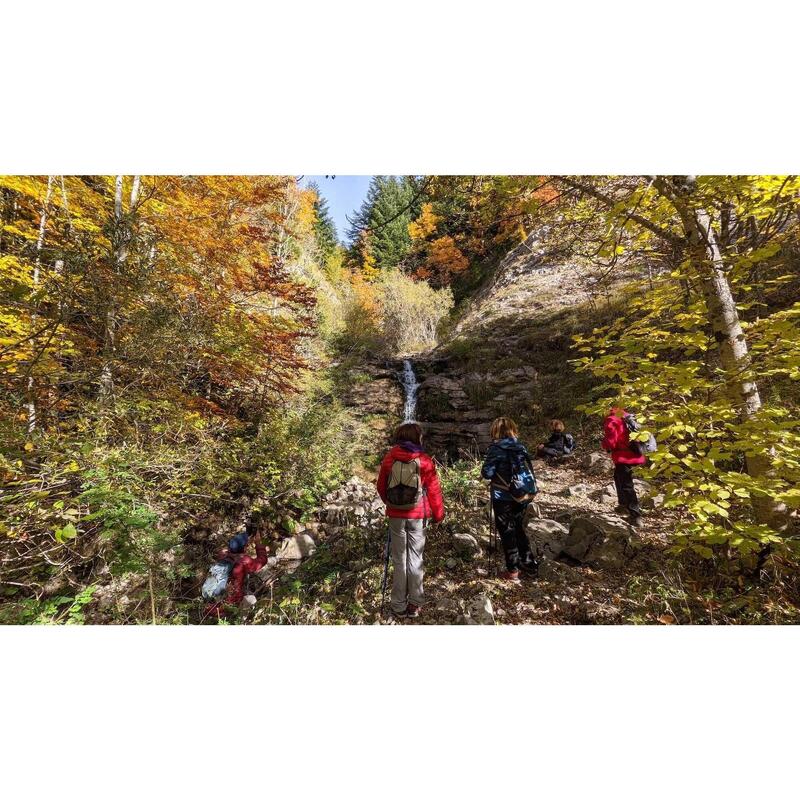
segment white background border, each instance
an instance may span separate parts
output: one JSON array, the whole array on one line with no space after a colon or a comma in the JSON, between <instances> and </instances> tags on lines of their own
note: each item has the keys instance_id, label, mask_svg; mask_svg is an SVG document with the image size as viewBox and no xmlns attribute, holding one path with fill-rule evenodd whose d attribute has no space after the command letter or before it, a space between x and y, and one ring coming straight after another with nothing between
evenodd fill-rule
<instances>
[{"instance_id":1,"label":"white background border","mask_svg":"<svg viewBox=\"0 0 800 800\"><path fill-rule=\"evenodd\" d=\"M797 115L796 12L786 2L558 2L307 2L291 5L137 0L135 4L42 1L3 9L0 171L45 173L148 172L332 174L718 172L798 172ZM404 628L331 629L0 629L3 711L0 732L4 792L11 796L108 797L261 796L374 798L532 796L638 798L777 796L796 783L798 629Z\"/></svg>"}]
</instances>

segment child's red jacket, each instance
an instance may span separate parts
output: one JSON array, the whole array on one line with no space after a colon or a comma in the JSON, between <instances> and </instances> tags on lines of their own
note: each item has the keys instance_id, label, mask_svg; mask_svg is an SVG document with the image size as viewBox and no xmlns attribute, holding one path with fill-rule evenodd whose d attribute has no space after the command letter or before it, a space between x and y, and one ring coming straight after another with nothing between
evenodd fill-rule
<instances>
[{"instance_id":1,"label":"child's red jacket","mask_svg":"<svg viewBox=\"0 0 800 800\"><path fill-rule=\"evenodd\" d=\"M606 419L604 423L604 437L600 446L611 452L612 461L616 464L641 465L646 462L646 455L634 453L630 448L629 432L623 418L612 412Z\"/></svg>"},{"instance_id":2,"label":"child's red jacket","mask_svg":"<svg viewBox=\"0 0 800 800\"><path fill-rule=\"evenodd\" d=\"M223 600L210 604L206 609L206 615L214 615L218 617L224 613L224 606L238 606L243 597L245 579L247 575L258 571L266 565L268 556L266 546L262 544L256 544L256 558L243 554L239 556L231 573Z\"/></svg>"}]
</instances>

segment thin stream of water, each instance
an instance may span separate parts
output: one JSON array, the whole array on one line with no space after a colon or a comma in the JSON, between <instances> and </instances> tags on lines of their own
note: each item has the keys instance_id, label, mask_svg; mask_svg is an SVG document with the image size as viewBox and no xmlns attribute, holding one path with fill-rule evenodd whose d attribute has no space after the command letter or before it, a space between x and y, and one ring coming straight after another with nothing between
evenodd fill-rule
<instances>
[{"instance_id":1,"label":"thin stream of water","mask_svg":"<svg viewBox=\"0 0 800 800\"><path fill-rule=\"evenodd\" d=\"M401 375L401 381L404 388L405 395L404 414L404 422L413 421L416 412L417 394L419 383L413 369L411 361L407 359L403 361L403 371Z\"/></svg>"}]
</instances>

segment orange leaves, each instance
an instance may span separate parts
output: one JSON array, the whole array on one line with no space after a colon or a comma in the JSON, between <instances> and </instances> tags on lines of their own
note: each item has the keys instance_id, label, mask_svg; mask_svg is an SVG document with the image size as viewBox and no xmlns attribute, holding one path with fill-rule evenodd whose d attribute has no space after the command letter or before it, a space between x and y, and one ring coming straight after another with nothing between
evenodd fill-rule
<instances>
[{"instance_id":1,"label":"orange leaves","mask_svg":"<svg viewBox=\"0 0 800 800\"><path fill-rule=\"evenodd\" d=\"M435 268L441 270L445 270L452 273L458 273L464 271L469 265L468 260L456 245L455 240L450 236L444 236L432 241L430 245L428 261Z\"/></svg>"},{"instance_id":2,"label":"orange leaves","mask_svg":"<svg viewBox=\"0 0 800 800\"><path fill-rule=\"evenodd\" d=\"M372 281L376 279L379 273L376 263L376 259L372 250L370 233L366 231L362 231L360 235L357 251L360 261L361 273L364 279L368 281Z\"/></svg>"},{"instance_id":3,"label":"orange leaves","mask_svg":"<svg viewBox=\"0 0 800 800\"><path fill-rule=\"evenodd\" d=\"M41 254L36 247L45 188L49 185L47 176L0 180L0 223L3 227L4 259L0 273L12 277L11 266L21 264L15 321L20 323L7 337L24 342L35 317L42 332L23 352L26 362L35 351L38 371L56 374L61 365L90 386L108 362L114 371L116 387L179 387L184 391L217 389L233 402L237 395L255 396L266 388L283 394L299 383L301 340L313 331L314 289L298 278L293 262L314 224L314 193L301 191L292 176L156 176L122 176L120 217L115 214L116 176L54 176ZM32 269L38 265L43 277L38 295L30 291ZM27 391L25 382L13 377L9 387L21 396Z\"/></svg>"},{"instance_id":4,"label":"orange leaves","mask_svg":"<svg viewBox=\"0 0 800 800\"><path fill-rule=\"evenodd\" d=\"M469 261L456 244L452 236L442 236L428 243L426 258L422 266L418 271L418 277L435 279L435 283L444 284L448 283L453 276L465 271L469 266Z\"/></svg>"},{"instance_id":5,"label":"orange leaves","mask_svg":"<svg viewBox=\"0 0 800 800\"><path fill-rule=\"evenodd\" d=\"M354 299L363 312L370 317L377 321L380 310L375 288L362 273L354 272L351 278L351 283Z\"/></svg>"}]
</instances>

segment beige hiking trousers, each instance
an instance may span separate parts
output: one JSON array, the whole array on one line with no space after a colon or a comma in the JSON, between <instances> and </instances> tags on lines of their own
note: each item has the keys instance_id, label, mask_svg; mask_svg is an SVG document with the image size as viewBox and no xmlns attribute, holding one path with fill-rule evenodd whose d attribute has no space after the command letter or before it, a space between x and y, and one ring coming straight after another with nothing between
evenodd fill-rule
<instances>
[{"instance_id":1,"label":"beige hiking trousers","mask_svg":"<svg viewBox=\"0 0 800 800\"><path fill-rule=\"evenodd\" d=\"M394 612L401 613L406 609L408 602L421 607L424 603L423 580L424 573L423 556L425 541L424 519L389 518L389 526L391 534L391 549L393 569L393 577L391 597L391 607Z\"/></svg>"}]
</instances>

